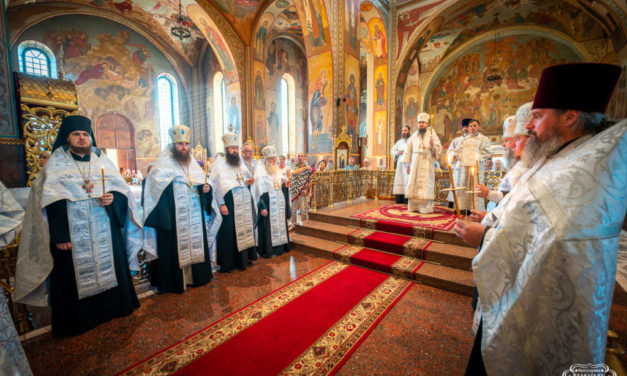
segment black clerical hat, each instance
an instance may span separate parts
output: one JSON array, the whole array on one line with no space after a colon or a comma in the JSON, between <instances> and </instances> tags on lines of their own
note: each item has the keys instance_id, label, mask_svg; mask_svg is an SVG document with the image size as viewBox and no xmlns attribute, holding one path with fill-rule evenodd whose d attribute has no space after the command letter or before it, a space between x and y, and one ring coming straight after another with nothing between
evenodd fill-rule
<instances>
[{"instance_id":1,"label":"black clerical hat","mask_svg":"<svg viewBox=\"0 0 627 376\"><path fill-rule=\"evenodd\" d=\"M468 127L471 121L476 121L477 120L470 118L464 118L463 120L462 118L461 125L463 127Z\"/></svg>"},{"instance_id":2,"label":"black clerical hat","mask_svg":"<svg viewBox=\"0 0 627 376\"><path fill-rule=\"evenodd\" d=\"M95 147L96 143L93 133L90 119L86 117L79 115L71 115L64 118L60 127L52 150L54 151L58 148L67 144L67 139L70 134L75 131L82 131L89 132L91 136L92 142L92 146Z\"/></svg>"},{"instance_id":3,"label":"black clerical hat","mask_svg":"<svg viewBox=\"0 0 627 376\"><path fill-rule=\"evenodd\" d=\"M532 109L545 108L604 113L621 72L621 68L617 65L594 63L578 63L551 66L543 70L536 93Z\"/></svg>"}]
</instances>

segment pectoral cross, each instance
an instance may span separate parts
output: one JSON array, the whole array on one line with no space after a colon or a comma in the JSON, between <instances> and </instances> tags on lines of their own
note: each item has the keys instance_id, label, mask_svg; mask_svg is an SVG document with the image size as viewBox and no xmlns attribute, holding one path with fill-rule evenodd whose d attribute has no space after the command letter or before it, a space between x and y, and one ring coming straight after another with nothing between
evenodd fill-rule
<instances>
[{"instance_id":1,"label":"pectoral cross","mask_svg":"<svg viewBox=\"0 0 627 376\"><path fill-rule=\"evenodd\" d=\"M186 184L190 187L191 190L193 188L193 184L191 176L187 172L186 176L188 180Z\"/></svg>"},{"instance_id":2,"label":"pectoral cross","mask_svg":"<svg viewBox=\"0 0 627 376\"><path fill-rule=\"evenodd\" d=\"M86 192L90 197L94 187L94 186L89 179L85 179L83 184L82 187Z\"/></svg>"}]
</instances>

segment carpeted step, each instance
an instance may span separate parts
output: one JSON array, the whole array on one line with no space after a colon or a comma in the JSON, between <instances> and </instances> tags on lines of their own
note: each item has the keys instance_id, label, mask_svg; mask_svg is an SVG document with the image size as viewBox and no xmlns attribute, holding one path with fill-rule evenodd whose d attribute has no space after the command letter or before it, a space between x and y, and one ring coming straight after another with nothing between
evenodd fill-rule
<instances>
[{"instance_id":1,"label":"carpeted step","mask_svg":"<svg viewBox=\"0 0 627 376\"><path fill-rule=\"evenodd\" d=\"M452 230L444 230L427 228L419 226L414 226L406 224L401 224L389 221L383 220L374 221L352 217L341 211L331 211L327 208L314 212L310 211L308 214L310 220L331 224L343 226L360 227L409 236L423 237L427 239L463 246L465 245L462 240L458 238Z\"/></svg>"},{"instance_id":2,"label":"carpeted step","mask_svg":"<svg viewBox=\"0 0 627 376\"><path fill-rule=\"evenodd\" d=\"M309 219L296 227L297 233L331 241L354 244L373 249L415 258L463 270L470 270L472 259L476 254L476 250L468 247L434 242L421 238L405 236L366 229L357 229L345 226L320 222Z\"/></svg>"},{"instance_id":3,"label":"carpeted step","mask_svg":"<svg viewBox=\"0 0 627 376\"><path fill-rule=\"evenodd\" d=\"M472 296L474 283L472 273L468 271L430 263L416 258L389 253L352 244L341 244L337 242L293 232L291 236L297 250L313 253L320 256L339 260L351 264L360 266L390 274L402 276L420 283L465 295Z\"/></svg>"}]
</instances>

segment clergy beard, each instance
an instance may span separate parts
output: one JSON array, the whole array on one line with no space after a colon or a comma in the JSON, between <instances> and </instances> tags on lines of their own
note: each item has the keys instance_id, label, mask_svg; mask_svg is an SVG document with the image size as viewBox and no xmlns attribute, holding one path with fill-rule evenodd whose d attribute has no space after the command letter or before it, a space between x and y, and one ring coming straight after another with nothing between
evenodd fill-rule
<instances>
[{"instance_id":1,"label":"clergy beard","mask_svg":"<svg viewBox=\"0 0 627 376\"><path fill-rule=\"evenodd\" d=\"M410 137L410 136L409 132L408 134L401 134L401 138L406 139Z\"/></svg>"},{"instance_id":2,"label":"clergy beard","mask_svg":"<svg viewBox=\"0 0 627 376\"><path fill-rule=\"evenodd\" d=\"M239 167L240 165L240 158L239 154L231 154L227 152L225 155L226 162L231 166L234 167Z\"/></svg>"},{"instance_id":3,"label":"clergy beard","mask_svg":"<svg viewBox=\"0 0 627 376\"><path fill-rule=\"evenodd\" d=\"M525 145L521 159L525 166L529 168L536 164L538 161L547 157L556 151L563 143L560 136L554 133L547 141L542 143L538 142L537 138L533 136L529 137Z\"/></svg>"},{"instance_id":4,"label":"clergy beard","mask_svg":"<svg viewBox=\"0 0 627 376\"><path fill-rule=\"evenodd\" d=\"M87 155L85 154L90 154L91 148L91 146L84 147L80 147L70 146L70 151L77 155L80 154Z\"/></svg>"},{"instance_id":5,"label":"clergy beard","mask_svg":"<svg viewBox=\"0 0 627 376\"><path fill-rule=\"evenodd\" d=\"M178 162L188 164L191 160L191 155L190 150L186 153L179 152L173 144L170 148L171 153L173 158Z\"/></svg>"},{"instance_id":6,"label":"clergy beard","mask_svg":"<svg viewBox=\"0 0 627 376\"><path fill-rule=\"evenodd\" d=\"M266 163L266 167L267 171L270 175L276 175L278 171L278 167L276 164L272 164Z\"/></svg>"},{"instance_id":7,"label":"clergy beard","mask_svg":"<svg viewBox=\"0 0 627 376\"><path fill-rule=\"evenodd\" d=\"M515 161L515 155L512 149L506 148L503 156L508 167L509 166L513 166L513 165Z\"/></svg>"},{"instance_id":8,"label":"clergy beard","mask_svg":"<svg viewBox=\"0 0 627 376\"><path fill-rule=\"evenodd\" d=\"M422 137L425 133L426 133L427 129L428 128L420 128L419 131Z\"/></svg>"}]
</instances>

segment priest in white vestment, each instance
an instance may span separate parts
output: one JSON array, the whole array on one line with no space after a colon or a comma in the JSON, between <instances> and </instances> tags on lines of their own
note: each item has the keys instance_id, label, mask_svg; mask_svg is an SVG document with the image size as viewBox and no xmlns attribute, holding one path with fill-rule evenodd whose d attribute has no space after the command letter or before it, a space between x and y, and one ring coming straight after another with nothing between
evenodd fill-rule
<instances>
[{"instance_id":1,"label":"priest in white vestment","mask_svg":"<svg viewBox=\"0 0 627 376\"><path fill-rule=\"evenodd\" d=\"M467 192L473 189L472 182L476 183L484 184L484 178L485 160L491 155L490 148L490 140L479 132L480 125L478 120L472 119L465 119L461 121L468 123L469 134L458 143L453 151L455 159L455 163L459 169L458 181L455 181L455 187L465 187L466 189L458 191L457 195L459 207L463 214L470 214L471 209L473 209L472 200L473 195ZM475 194L475 202L474 209L481 211L485 210L484 199ZM477 160L479 163L479 171L477 172ZM472 170L474 177L469 176ZM477 174L479 181L477 183Z\"/></svg>"},{"instance_id":2,"label":"priest in white vestment","mask_svg":"<svg viewBox=\"0 0 627 376\"><path fill-rule=\"evenodd\" d=\"M531 118L531 110L533 102L529 102L519 107L516 114L505 119L503 126L503 145L505 152L505 158L512 167L506 174L501 181L497 190L490 190L484 185L478 183L477 187L480 192L478 196L489 200L487 207L485 212L474 211L470 218L474 221L479 222L484 218L486 212L490 212L495 208L505 195L509 193L520 177L527 170L524 163L520 163L523 149L527 139L528 134L525 127Z\"/></svg>"},{"instance_id":3,"label":"priest in white vestment","mask_svg":"<svg viewBox=\"0 0 627 376\"><path fill-rule=\"evenodd\" d=\"M239 137L234 133L225 133L222 138L225 146L225 157L216 161L212 169L210 178L216 200L223 219L217 235L217 262L220 267L219 272L229 272L234 269L243 270L257 258L255 228L257 215L256 210L257 205L252 187L254 181L249 171L241 160L239 150Z\"/></svg>"},{"instance_id":4,"label":"priest in white vestment","mask_svg":"<svg viewBox=\"0 0 627 376\"><path fill-rule=\"evenodd\" d=\"M434 130L429 125L430 116L426 113L422 113L418 115L418 122L419 128L408 140L401 162L407 165L407 171L409 179L406 192L406 198L409 200L408 205L408 211L416 211L422 214L433 213L435 194L435 165L434 161L438 160L442 151L442 147L438 136Z\"/></svg>"},{"instance_id":5,"label":"priest in white vestment","mask_svg":"<svg viewBox=\"0 0 627 376\"><path fill-rule=\"evenodd\" d=\"M407 165L401 162L406 145L411 133L410 127L406 125L402 127L401 137L395 144L392 149L391 154L394 159L396 168L393 189L393 193L395 196L395 202L398 204L407 203L405 196L408 180Z\"/></svg>"},{"instance_id":6,"label":"priest in white vestment","mask_svg":"<svg viewBox=\"0 0 627 376\"><path fill-rule=\"evenodd\" d=\"M461 122L462 135L452 140L447 150L447 161L451 166L453 178L456 187L460 187L460 170L461 168L460 163L455 157L455 151L458 147L463 139L468 136L469 130L469 121L472 119L463 119ZM449 191L447 198L449 204L449 208L454 208L454 200L453 193Z\"/></svg>"},{"instance_id":7,"label":"priest in white vestment","mask_svg":"<svg viewBox=\"0 0 627 376\"><path fill-rule=\"evenodd\" d=\"M473 272L479 294L479 302L475 317L478 324L478 331L466 374L513 375L560 375L570 371L578 364L604 365L609 318L614 290L619 236L627 208L627 119L613 125L603 115L621 71L620 67L607 64L582 63L552 66L543 71L534 101L531 120L527 126L530 135L523 154L523 161L531 167L501 202L503 214L491 227L457 221L455 232L470 246L480 246L480 251L473 261Z\"/></svg>"}]
</instances>

